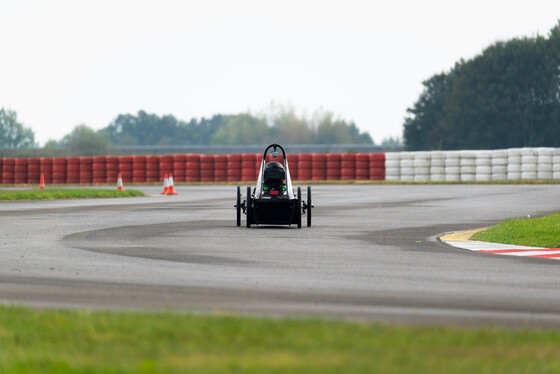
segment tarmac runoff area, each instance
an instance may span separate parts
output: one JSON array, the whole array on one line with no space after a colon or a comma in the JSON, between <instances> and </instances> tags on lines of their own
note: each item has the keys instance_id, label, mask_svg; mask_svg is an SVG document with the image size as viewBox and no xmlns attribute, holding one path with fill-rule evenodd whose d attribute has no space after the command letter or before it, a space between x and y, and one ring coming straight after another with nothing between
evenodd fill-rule
<instances>
[{"instance_id":1,"label":"tarmac runoff area","mask_svg":"<svg viewBox=\"0 0 560 374\"><path fill-rule=\"evenodd\" d=\"M240 227L235 224L235 186L174 186L179 195L162 196L160 186L124 186L141 190L150 196L118 199L74 199L50 201L0 201L0 303L54 308L160 310L194 313L230 313L271 317L314 317L359 320L404 324L469 326L548 327L560 328L560 290L558 278L559 262L545 258L493 255L450 247L438 239L444 233L464 231L494 225L506 219L549 215L560 211L560 185L313 185L313 226L309 228L266 226L245 227L245 216Z\"/></svg>"},{"instance_id":2,"label":"tarmac runoff area","mask_svg":"<svg viewBox=\"0 0 560 374\"><path fill-rule=\"evenodd\" d=\"M477 229L475 230L464 231L447 234L440 237L440 240L444 243L454 247L481 253L500 255L540 258L546 258L560 260L560 248L551 248L524 246L517 245L486 242L470 240L471 236L485 229Z\"/></svg>"}]
</instances>

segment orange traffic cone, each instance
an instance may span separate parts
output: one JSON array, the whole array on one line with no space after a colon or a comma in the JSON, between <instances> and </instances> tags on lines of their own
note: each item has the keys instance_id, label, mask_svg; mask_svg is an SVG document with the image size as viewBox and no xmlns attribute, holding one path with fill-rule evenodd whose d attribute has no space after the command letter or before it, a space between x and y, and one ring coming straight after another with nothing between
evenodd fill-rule
<instances>
[{"instance_id":1,"label":"orange traffic cone","mask_svg":"<svg viewBox=\"0 0 560 374\"><path fill-rule=\"evenodd\" d=\"M44 176L45 175L41 174L40 179L40 186L39 188L41 189L45 189L45 185Z\"/></svg>"},{"instance_id":2,"label":"orange traffic cone","mask_svg":"<svg viewBox=\"0 0 560 374\"><path fill-rule=\"evenodd\" d=\"M169 195L176 195L177 193L174 188L174 185L172 173L169 173L169 186L168 190L166 194Z\"/></svg>"},{"instance_id":3,"label":"orange traffic cone","mask_svg":"<svg viewBox=\"0 0 560 374\"><path fill-rule=\"evenodd\" d=\"M118 179L117 186L117 190L122 191L123 189L123 184L122 180L121 173L118 173Z\"/></svg>"},{"instance_id":4,"label":"orange traffic cone","mask_svg":"<svg viewBox=\"0 0 560 374\"><path fill-rule=\"evenodd\" d=\"M166 195L168 193L169 189L169 182L168 175L166 172L164 175L164 186L163 190L160 194Z\"/></svg>"}]
</instances>

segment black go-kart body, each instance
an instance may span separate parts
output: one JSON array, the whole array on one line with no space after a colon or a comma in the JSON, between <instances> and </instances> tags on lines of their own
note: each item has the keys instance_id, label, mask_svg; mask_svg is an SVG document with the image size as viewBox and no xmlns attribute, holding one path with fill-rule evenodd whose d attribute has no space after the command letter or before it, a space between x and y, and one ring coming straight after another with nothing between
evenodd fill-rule
<instances>
[{"instance_id":1,"label":"black go-kart body","mask_svg":"<svg viewBox=\"0 0 560 374\"><path fill-rule=\"evenodd\" d=\"M246 216L246 224L248 228L252 225L296 225L301 229L303 213L307 215L307 226L311 228L311 187L307 186L307 201L302 201L302 195L300 186L295 194L292 186L287 158L284 148L277 144L271 144L264 151L256 187L247 187L246 199L241 202L241 188L237 186L237 200L235 205L237 213L237 226L241 226L241 210ZM283 158L283 164L276 161L267 161L267 154L271 151L272 158L278 158L278 150L282 150Z\"/></svg>"}]
</instances>

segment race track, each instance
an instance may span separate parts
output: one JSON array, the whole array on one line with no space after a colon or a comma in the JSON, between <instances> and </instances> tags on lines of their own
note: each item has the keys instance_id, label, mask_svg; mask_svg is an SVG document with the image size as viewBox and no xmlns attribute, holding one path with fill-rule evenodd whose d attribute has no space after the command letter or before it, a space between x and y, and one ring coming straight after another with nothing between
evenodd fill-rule
<instances>
[{"instance_id":1,"label":"race track","mask_svg":"<svg viewBox=\"0 0 560 374\"><path fill-rule=\"evenodd\" d=\"M235 226L235 186L192 187L178 186L178 196L159 196L160 187L141 187L151 197L118 199L0 202L0 299L3 303L56 307L170 310L276 316L316 316L398 323L516 326L560 326L560 261L500 256L454 249L435 239L441 233L489 226L504 219L543 215L560 211L560 185L418 185L313 186L313 228L255 227L249 229Z\"/></svg>"}]
</instances>

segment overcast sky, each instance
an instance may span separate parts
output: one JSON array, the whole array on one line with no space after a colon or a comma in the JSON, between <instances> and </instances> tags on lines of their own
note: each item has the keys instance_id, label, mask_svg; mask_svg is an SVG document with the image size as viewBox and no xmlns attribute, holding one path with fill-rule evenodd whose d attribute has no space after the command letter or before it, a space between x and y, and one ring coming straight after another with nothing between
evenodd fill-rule
<instances>
[{"instance_id":1,"label":"overcast sky","mask_svg":"<svg viewBox=\"0 0 560 374\"><path fill-rule=\"evenodd\" d=\"M442 0L395 0L391 1L357 0L246 0L154 1L0 0L0 107L16 111L20 122L33 129L41 146L49 139L59 140L82 122L95 129L106 127L117 115L142 110L160 115L171 114L181 120L250 111L257 114L267 111L271 103L293 106L298 114L310 116L317 110L330 111L370 133L376 143L389 136L401 136L403 119L422 91L422 82L437 73L448 70L461 58L470 59L496 41L526 36L547 35L560 17L560 0L478 0L464 1Z\"/></svg>"}]
</instances>

